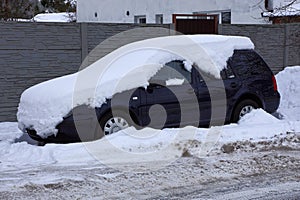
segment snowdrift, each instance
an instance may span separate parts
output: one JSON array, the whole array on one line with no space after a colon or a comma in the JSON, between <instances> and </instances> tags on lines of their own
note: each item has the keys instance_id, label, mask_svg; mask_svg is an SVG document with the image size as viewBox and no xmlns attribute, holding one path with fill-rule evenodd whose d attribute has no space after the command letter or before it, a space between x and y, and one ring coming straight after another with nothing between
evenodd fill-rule
<instances>
[{"instance_id":1,"label":"snowdrift","mask_svg":"<svg viewBox=\"0 0 300 200\"><path fill-rule=\"evenodd\" d=\"M294 66L292 67L287 67L282 71L276 75L276 77L278 84L278 89L281 95L281 99L278 111L283 115L283 117L289 120L298 119L300 119L300 84L299 80L300 72L300 66Z\"/></svg>"}]
</instances>

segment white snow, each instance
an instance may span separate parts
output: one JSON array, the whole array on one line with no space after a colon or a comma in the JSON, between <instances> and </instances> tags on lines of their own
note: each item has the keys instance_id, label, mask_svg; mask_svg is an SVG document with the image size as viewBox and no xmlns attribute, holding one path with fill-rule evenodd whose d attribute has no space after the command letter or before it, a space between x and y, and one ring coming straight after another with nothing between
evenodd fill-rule
<instances>
[{"instance_id":1,"label":"white snow","mask_svg":"<svg viewBox=\"0 0 300 200\"><path fill-rule=\"evenodd\" d=\"M185 66L189 71L192 64L204 72L220 78L220 71L226 67L226 62L235 49L253 49L254 46L250 39L246 37L211 35L191 35L189 36L173 36L150 39L126 45L112 52L78 73L58 78L38 84L24 91L21 97L17 115L19 123L19 128L22 130L26 127L34 128L41 137L47 137L57 132L55 126L60 123L67 114L77 105L85 104L94 107L99 107L104 103L107 98L111 98L116 93L131 89L138 87L146 87L150 78L166 63L173 60L184 60Z\"/></svg>"},{"instance_id":2,"label":"white snow","mask_svg":"<svg viewBox=\"0 0 300 200\"><path fill-rule=\"evenodd\" d=\"M300 96L300 83L299 79L300 73L300 66L295 66L293 67L288 67L283 71L282 71L276 75L277 85L278 85L278 89L281 95L281 100L280 105L278 111L287 119L294 119L292 118L300 119L300 102L299 104Z\"/></svg>"},{"instance_id":3,"label":"white snow","mask_svg":"<svg viewBox=\"0 0 300 200\"><path fill-rule=\"evenodd\" d=\"M263 110L262 109L258 109L246 115L241 119L240 118L239 124L243 125L247 125L251 126L251 124L257 124L255 125L262 124L266 124L279 123L280 121L280 120L271 115L267 113Z\"/></svg>"},{"instance_id":4,"label":"white snow","mask_svg":"<svg viewBox=\"0 0 300 200\"><path fill-rule=\"evenodd\" d=\"M76 14L71 12L67 13L68 12L63 12L59 13L42 13L38 14L32 18L32 21L39 22L71 22L76 20Z\"/></svg>"},{"instance_id":5,"label":"white snow","mask_svg":"<svg viewBox=\"0 0 300 200\"><path fill-rule=\"evenodd\" d=\"M176 78L172 79L166 80L166 86L177 85L182 85L184 83L184 79L181 79Z\"/></svg>"},{"instance_id":6,"label":"white snow","mask_svg":"<svg viewBox=\"0 0 300 200\"><path fill-rule=\"evenodd\" d=\"M208 55L214 66L212 70L210 65L203 64L202 56L199 57L199 51L190 51L187 53L194 53L193 58L197 60L196 64L199 65L200 69L207 73L211 74L217 78L220 78L220 71L226 67L226 63L229 57L233 55L233 50L244 49L254 49L254 45L250 39L246 37L234 37L220 36L222 37L216 36L205 35L199 37L189 36L195 43L200 44ZM217 70L214 70L216 66Z\"/></svg>"},{"instance_id":7,"label":"white snow","mask_svg":"<svg viewBox=\"0 0 300 200\"><path fill-rule=\"evenodd\" d=\"M16 123L12 122L3 122L1 123L0 136L0 141L14 142L16 138L18 138L22 136L22 132L16 127Z\"/></svg>"}]
</instances>

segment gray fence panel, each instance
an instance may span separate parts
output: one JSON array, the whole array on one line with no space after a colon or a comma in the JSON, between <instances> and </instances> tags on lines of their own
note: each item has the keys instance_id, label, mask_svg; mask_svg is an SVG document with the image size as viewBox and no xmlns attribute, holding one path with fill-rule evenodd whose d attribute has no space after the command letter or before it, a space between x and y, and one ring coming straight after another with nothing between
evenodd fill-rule
<instances>
[{"instance_id":1,"label":"gray fence panel","mask_svg":"<svg viewBox=\"0 0 300 200\"><path fill-rule=\"evenodd\" d=\"M40 82L71 73L76 72L80 66L81 60L80 24L50 23L30 23L2 22L0 25L0 64L1 68L0 83L0 89L1 93L0 100L0 121L16 121L16 113L21 93L27 88Z\"/></svg>"}]
</instances>

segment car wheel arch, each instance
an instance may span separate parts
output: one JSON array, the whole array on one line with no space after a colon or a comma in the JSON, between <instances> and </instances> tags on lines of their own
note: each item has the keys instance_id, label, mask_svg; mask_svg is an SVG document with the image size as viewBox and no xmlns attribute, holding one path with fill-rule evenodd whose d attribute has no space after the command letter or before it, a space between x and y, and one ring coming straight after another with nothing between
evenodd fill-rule
<instances>
[{"instance_id":1,"label":"car wheel arch","mask_svg":"<svg viewBox=\"0 0 300 200\"><path fill-rule=\"evenodd\" d=\"M251 100L257 103L259 107L260 108L264 109L264 105L262 100L258 95L251 93L246 93L242 95L235 101L234 105L231 110L230 116L230 120L232 120L234 113L235 110L238 105L243 101L247 100Z\"/></svg>"}]
</instances>

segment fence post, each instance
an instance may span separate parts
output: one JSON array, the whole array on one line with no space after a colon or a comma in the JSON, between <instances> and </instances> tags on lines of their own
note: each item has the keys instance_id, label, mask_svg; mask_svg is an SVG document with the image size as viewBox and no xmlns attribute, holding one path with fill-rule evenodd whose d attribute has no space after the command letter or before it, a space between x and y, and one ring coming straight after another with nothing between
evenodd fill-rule
<instances>
[{"instance_id":1,"label":"fence post","mask_svg":"<svg viewBox=\"0 0 300 200\"><path fill-rule=\"evenodd\" d=\"M88 40L87 35L88 37L87 28L87 23L80 23L80 30L81 36L80 34L81 42L81 63L82 63L88 54Z\"/></svg>"},{"instance_id":2,"label":"fence post","mask_svg":"<svg viewBox=\"0 0 300 200\"><path fill-rule=\"evenodd\" d=\"M288 62L288 58L289 54L288 49L288 43L287 43L289 35L290 35L288 25L286 24L284 24L284 48L283 63L283 67L282 71L286 66L287 68Z\"/></svg>"}]
</instances>

